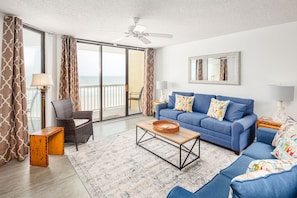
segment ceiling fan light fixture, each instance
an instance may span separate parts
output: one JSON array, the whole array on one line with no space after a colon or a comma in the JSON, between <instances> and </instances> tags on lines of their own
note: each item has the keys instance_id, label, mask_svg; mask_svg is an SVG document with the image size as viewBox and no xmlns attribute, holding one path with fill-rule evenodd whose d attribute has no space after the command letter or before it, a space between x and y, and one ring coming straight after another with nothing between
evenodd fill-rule
<instances>
[{"instance_id":1,"label":"ceiling fan light fixture","mask_svg":"<svg viewBox=\"0 0 297 198\"><path fill-rule=\"evenodd\" d=\"M146 27L145 26L137 25L136 25L133 30L133 32L143 33L146 29Z\"/></svg>"}]
</instances>

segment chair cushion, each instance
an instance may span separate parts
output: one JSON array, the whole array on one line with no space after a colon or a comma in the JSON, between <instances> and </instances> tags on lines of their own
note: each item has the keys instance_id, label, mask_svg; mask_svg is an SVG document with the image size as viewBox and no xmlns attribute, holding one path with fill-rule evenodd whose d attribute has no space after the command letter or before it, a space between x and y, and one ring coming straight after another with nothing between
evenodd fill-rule
<instances>
[{"instance_id":1,"label":"chair cushion","mask_svg":"<svg viewBox=\"0 0 297 198\"><path fill-rule=\"evenodd\" d=\"M249 156L255 159L275 159L275 157L270 153L273 151L274 147L268 144L260 142L255 142L249 146L243 153L243 155Z\"/></svg>"},{"instance_id":2,"label":"chair cushion","mask_svg":"<svg viewBox=\"0 0 297 198\"><path fill-rule=\"evenodd\" d=\"M202 119L201 122L201 127L203 127L203 128L218 132L228 135L231 135L231 125L232 123L228 121L222 120L224 121L218 121L217 119L211 118L207 117L209 118Z\"/></svg>"},{"instance_id":3,"label":"chair cushion","mask_svg":"<svg viewBox=\"0 0 297 198\"><path fill-rule=\"evenodd\" d=\"M75 124L75 127L82 125L90 121L88 120L90 119L73 119Z\"/></svg>"},{"instance_id":4,"label":"chair cushion","mask_svg":"<svg viewBox=\"0 0 297 198\"><path fill-rule=\"evenodd\" d=\"M207 116L207 115L203 113L193 112L189 113L187 113L179 114L177 119L182 122L193 125L199 127L200 125L201 120L208 117Z\"/></svg>"}]
</instances>

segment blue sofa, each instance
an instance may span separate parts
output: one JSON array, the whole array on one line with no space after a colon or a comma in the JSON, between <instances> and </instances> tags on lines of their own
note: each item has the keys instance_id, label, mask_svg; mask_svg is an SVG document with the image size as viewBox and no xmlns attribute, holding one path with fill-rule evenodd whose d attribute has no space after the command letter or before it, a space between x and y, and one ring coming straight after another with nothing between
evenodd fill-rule
<instances>
[{"instance_id":1,"label":"blue sofa","mask_svg":"<svg viewBox=\"0 0 297 198\"><path fill-rule=\"evenodd\" d=\"M252 143L255 137L255 132L257 116L253 113L254 101L255 100L216 95L200 94L196 94L192 92L173 92L169 99L168 103L160 104L156 105L156 111L155 118L159 120L162 119L176 121L180 124L180 126L200 133L202 139L230 149L234 151L238 154L245 148ZM223 121L222 121L206 116L211 102L211 98L214 98L218 100L230 100L225 116ZM192 108L193 112L178 111L174 110L175 104L175 98L176 94L187 96L194 96L194 100Z\"/></svg>"},{"instance_id":2,"label":"blue sofa","mask_svg":"<svg viewBox=\"0 0 297 198\"><path fill-rule=\"evenodd\" d=\"M263 177L243 181L231 180L237 176L246 173L247 167L251 161L259 159L276 159L271 153L274 148L271 143L277 130L265 128L258 128L257 141L253 143L228 167L222 170L212 179L198 190L193 193L179 186L174 187L169 193L167 197L171 198L218 198L216 197L225 198L229 196L231 186L233 192L232 197L235 198L277 198L281 197L292 198L297 198L297 165L293 166L290 170L269 174L271 175Z\"/></svg>"}]
</instances>

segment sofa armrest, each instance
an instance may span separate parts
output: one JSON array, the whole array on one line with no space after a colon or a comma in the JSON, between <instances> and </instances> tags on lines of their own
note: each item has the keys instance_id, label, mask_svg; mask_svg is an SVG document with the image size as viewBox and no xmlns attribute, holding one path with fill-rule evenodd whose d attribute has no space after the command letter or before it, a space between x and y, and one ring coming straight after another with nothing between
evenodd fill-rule
<instances>
[{"instance_id":1,"label":"sofa armrest","mask_svg":"<svg viewBox=\"0 0 297 198\"><path fill-rule=\"evenodd\" d=\"M184 198L182 197L189 198L198 198L198 196L197 196L193 193L179 186L174 187L172 190L171 190L167 196L167 198Z\"/></svg>"},{"instance_id":2,"label":"sofa armrest","mask_svg":"<svg viewBox=\"0 0 297 198\"><path fill-rule=\"evenodd\" d=\"M259 129L258 127L257 136L257 141L260 142L264 143L272 145L271 144L277 131L278 130L274 129L261 127Z\"/></svg>"},{"instance_id":3,"label":"sofa armrest","mask_svg":"<svg viewBox=\"0 0 297 198\"><path fill-rule=\"evenodd\" d=\"M244 145L249 142L243 142L243 144L242 143L240 138L242 133L247 132L251 134L248 134L249 140L246 139L245 141L253 141L255 137L255 132L257 117L255 114L251 114L233 122L231 126L231 146L233 151L240 152L243 148L243 146Z\"/></svg>"},{"instance_id":4,"label":"sofa armrest","mask_svg":"<svg viewBox=\"0 0 297 198\"><path fill-rule=\"evenodd\" d=\"M168 107L168 103L163 103L156 105L155 109L156 107L155 112L156 110L155 114L155 118L158 120L159 120L160 114L159 114L161 109L169 108Z\"/></svg>"}]
</instances>

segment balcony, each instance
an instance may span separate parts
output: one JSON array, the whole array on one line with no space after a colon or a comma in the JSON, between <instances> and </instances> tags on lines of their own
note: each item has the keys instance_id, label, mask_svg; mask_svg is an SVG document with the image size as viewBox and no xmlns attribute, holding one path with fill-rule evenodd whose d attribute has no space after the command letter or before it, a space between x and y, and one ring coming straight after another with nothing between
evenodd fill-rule
<instances>
[{"instance_id":1,"label":"balcony","mask_svg":"<svg viewBox=\"0 0 297 198\"><path fill-rule=\"evenodd\" d=\"M106 85L102 86L102 95L103 93L102 102L102 119L100 119L101 114L100 103L101 105L100 96L100 85L84 85L80 86L80 90L81 110L93 110L93 120L96 121L105 120L125 116L126 103L126 99L125 84L115 84L113 85ZM28 119L29 133L41 129L41 99L39 90L29 87L31 88L27 88L27 93L28 109L32 110L28 114ZM131 107L128 108L129 112L127 113L130 115L140 113L137 101L131 101ZM35 97L35 100L31 100Z\"/></svg>"}]
</instances>

